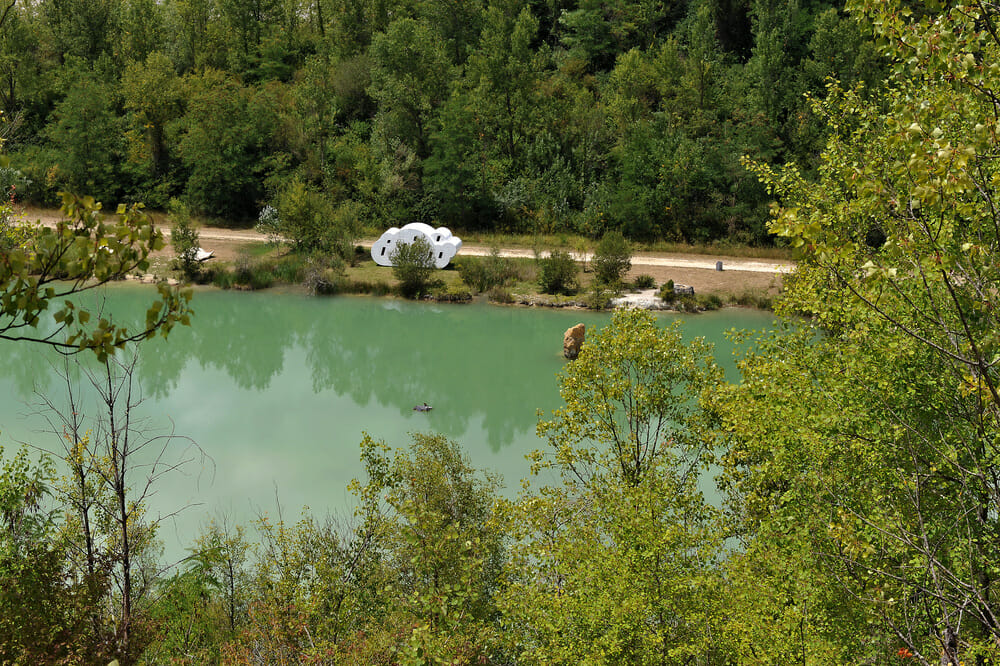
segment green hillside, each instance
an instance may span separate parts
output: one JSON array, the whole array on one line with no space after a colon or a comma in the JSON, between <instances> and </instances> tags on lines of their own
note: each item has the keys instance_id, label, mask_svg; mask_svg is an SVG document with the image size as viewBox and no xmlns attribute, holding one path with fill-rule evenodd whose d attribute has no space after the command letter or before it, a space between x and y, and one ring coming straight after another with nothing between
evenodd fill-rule
<instances>
[{"instance_id":1,"label":"green hillside","mask_svg":"<svg viewBox=\"0 0 1000 666\"><path fill-rule=\"evenodd\" d=\"M470 230L534 233L569 232L595 237L614 229L635 240L769 242L765 229L768 195L740 161L743 155L774 164L795 160L808 172L815 167L826 130L805 96L824 97L827 76L849 85L878 86L884 72L868 34L842 10L842 2L755 0L553 0L526 3L488 0L46 0L9 3L0 26L0 99L12 168L0 172L0 188L34 204L54 204L61 189L91 194L106 204L140 201L156 210L178 197L193 213L247 225L291 188L317 192L335 216L374 226L421 221Z\"/></svg>"}]
</instances>

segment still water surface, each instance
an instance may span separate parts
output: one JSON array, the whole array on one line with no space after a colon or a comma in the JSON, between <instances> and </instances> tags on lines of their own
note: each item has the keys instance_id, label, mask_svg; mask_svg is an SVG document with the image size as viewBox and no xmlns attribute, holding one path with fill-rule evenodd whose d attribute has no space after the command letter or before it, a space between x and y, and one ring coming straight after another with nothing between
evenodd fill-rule
<instances>
[{"instance_id":1,"label":"still water surface","mask_svg":"<svg viewBox=\"0 0 1000 666\"><path fill-rule=\"evenodd\" d=\"M547 412L560 405L556 375L566 362L561 356L563 331L581 321L589 331L608 322L610 314L473 305L443 305L351 297L326 299L286 293L239 293L210 291L195 294L193 326L175 329L168 339L144 344L138 374L146 399L141 411L154 422L193 439L210 458L160 482L152 502L155 515L192 504L161 532L169 555L190 542L209 517L223 514L244 524L263 511L273 514L279 499L286 519L294 519L305 505L318 514L348 514L355 503L345 486L362 473L358 445L364 431L396 448L407 445L410 432L440 432L462 444L475 466L500 472L512 493L528 470L524 455L542 444L535 434L538 409ZM58 401L64 391L51 366L62 362L57 354L22 343L1 343L0 352L0 444L10 453L21 441L56 449L59 445L31 406L36 390ZM685 336L703 336L716 345L716 357L735 381L731 347L723 333L732 328L770 329L773 315L741 309L685 316ZM109 289L105 307L114 313L140 312L152 292L135 286ZM413 412L413 406L426 402L434 408L428 413ZM661 315L666 325L679 315Z\"/></svg>"}]
</instances>

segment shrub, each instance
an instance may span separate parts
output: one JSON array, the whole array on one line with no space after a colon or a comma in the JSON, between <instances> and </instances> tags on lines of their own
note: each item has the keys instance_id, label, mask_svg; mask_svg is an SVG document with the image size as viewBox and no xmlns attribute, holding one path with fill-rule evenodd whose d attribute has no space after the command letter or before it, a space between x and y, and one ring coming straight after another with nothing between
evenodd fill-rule
<instances>
[{"instance_id":1,"label":"shrub","mask_svg":"<svg viewBox=\"0 0 1000 666\"><path fill-rule=\"evenodd\" d=\"M577 276L579 268L576 262L568 252L555 250L547 257L538 259L538 285L545 294L570 294L575 292L578 287Z\"/></svg>"},{"instance_id":2,"label":"shrub","mask_svg":"<svg viewBox=\"0 0 1000 666\"><path fill-rule=\"evenodd\" d=\"M596 250L591 263L598 281L605 284L612 284L620 282L631 267L631 247L619 231L611 231L605 233Z\"/></svg>"},{"instance_id":3,"label":"shrub","mask_svg":"<svg viewBox=\"0 0 1000 666\"><path fill-rule=\"evenodd\" d=\"M463 282L481 293L486 292L495 287L502 287L515 280L520 278L519 272L513 262L500 256L499 249L494 247L486 258L464 258L458 265L459 273Z\"/></svg>"},{"instance_id":4,"label":"shrub","mask_svg":"<svg viewBox=\"0 0 1000 666\"><path fill-rule=\"evenodd\" d=\"M344 291L347 285L344 276L325 269L317 264L310 264L307 268L303 280L303 284L308 291L314 295L335 295Z\"/></svg>"},{"instance_id":5,"label":"shrub","mask_svg":"<svg viewBox=\"0 0 1000 666\"><path fill-rule=\"evenodd\" d=\"M680 312L685 312L694 313L700 310L699 304L695 296L688 294L680 294L675 297L673 303L675 308Z\"/></svg>"},{"instance_id":6,"label":"shrub","mask_svg":"<svg viewBox=\"0 0 1000 666\"><path fill-rule=\"evenodd\" d=\"M461 279L465 284L479 292L483 292L489 289L492 285L486 269L485 263L479 258L475 257L465 257L456 263L456 267L459 273Z\"/></svg>"},{"instance_id":7,"label":"shrub","mask_svg":"<svg viewBox=\"0 0 1000 666\"><path fill-rule=\"evenodd\" d=\"M252 269L247 285L252 290L258 290L270 288L275 283L275 276L268 265L255 264Z\"/></svg>"},{"instance_id":8,"label":"shrub","mask_svg":"<svg viewBox=\"0 0 1000 666\"><path fill-rule=\"evenodd\" d=\"M716 294L709 294L705 295L698 295L696 299L700 307L705 310L717 310L721 308L723 304L722 299Z\"/></svg>"},{"instance_id":9,"label":"shrub","mask_svg":"<svg viewBox=\"0 0 1000 666\"><path fill-rule=\"evenodd\" d=\"M494 287L488 291L487 296L488 301L500 304L511 304L515 302L513 295L507 290L501 287Z\"/></svg>"},{"instance_id":10,"label":"shrub","mask_svg":"<svg viewBox=\"0 0 1000 666\"><path fill-rule=\"evenodd\" d=\"M762 310L772 310L774 306L774 299L766 291L750 289L748 289L730 299L734 303L741 306L750 307Z\"/></svg>"},{"instance_id":11,"label":"shrub","mask_svg":"<svg viewBox=\"0 0 1000 666\"><path fill-rule=\"evenodd\" d=\"M298 249L309 251L316 250L329 251L332 245L331 220L333 213L332 207L325 196L298 180L294 180L278 195L275 206L281 234L294 243Z\"/></svg>"},{"instance_id":12,"label":"shrub","mask_svg":"<svg viewBox=\"0 0 1000 666\"><path fill-rule=\"evenodd\" d=\"M673 280L669 280L662 286L658 296L663 300L670 300L674 299L675 295L674 283Z\"/></svg>"},{"instance_id":13,"label":"shrub","mask_svg":"<svg viewBox=\"0 0 1000 666\"><path fill-rule=\"evenodd\" d=\"M232 276L231 286L238 286L255 290L270 288L276 280L273 272L273 266L255 259L246 252L241 252L236 259Z\"/></svg>"},{"instance_id":14,"label":"shrub","mask_svg":"<svg viewBox=\"0 0 1000 666\"><path fill-rule=\"evenodd\" d=\"M209 271L207 277L210 277L211 284L221 289L231 289L235 283L235 278L234 273L223 268L214 268Z\"/></svg>"},{"instance_id":15,"label":"shrub","mask_svg":"<svg viewBox=\"0 0 1000 666\"><path fill-rule=\"evenodd\" d=\"M259 233L268 237L269 242L278 243L281 237L280 221L277 210L272 205L265 205L259 213L255 230Z\"/></svg>"},{"instance_id":16,"label":"shrub","mask_svg":"<svg viewBox=\"0 0 1000 666\"><path fill-rule=\"evenodd\" d=\"M335 207L326 195L295 177L278 193L273 206L266 206L260 213L256 230L266 234L273 241L283 238L293 244L296 249L307 252L318 251L334 254L348 261L353 260L354 248L353 244L357 229L358 206L352 202L345 202Z\"/></svg>"},{"instance_id":17,"label":"shrub","mask_svg":"<svg viewBox=\"0 0 1000 666\"><path fill-rule=\"evenodd\" d=\"M0 252L6 253L15 248L27 248L30 244L34 231L30 225L15 223L12 218L12 212L9 206L0 206Z\"/></svg>"},{"instance_id":18,"label":"shrub","mask_svg":"<svg viewBox=\"0 0 1000 666\"><path fill-rule=\"evenodd\" d=\"M449 287L438 281L431 293L433 299L442 302L455 302L455 303L471 301L473 297L472 293L460 286L455 286Z\"/></svg>"},{"instance_id":19,"label":"shrub","mask_svg":"<svg viewBox=\"0 0 1000 666\"><path fill-rule=\"evenodd\" d=\"M616 292L603 288L596 283L588 292L585 300L585 304L588 309L602 311L610 308L612 299L616 296Z\"/></svg>"},{"instance_id":20,"label":"shrub","mask_svg":"<svg viewBox=\"0 0 1000 666\"><path fill-rule=\"evenodd\" d=\"M435 268L432 248L429 242L421 236L419 236L409 243L398 243L389 256L393 265L392 269L395 277L399 282L400 292L409 299L418 296L426 290L431 276Z\"/></svg>"},{"instance_id":21,"label":"shrub","mask_svg":"<svg viewBox=\"0 0 1000 666\"><path fill-rule=\"evenodd\" d=\"M8 166L0 165L0 193L5 193L10 203L13 204L29 196L29 189L32 182L21 170Z\"/></svg>"},{"instance_id":22,"label":"shrub","mask_svg":"<svg viewBox=\"0 0 1000 666\"><path fill-rule=\"evenodd\" d=\"M168 214L173 224L171 228L171 244L176 253L176 264L188 280L196 280L201 267L196 258L196 254L199 248L199 234L192 222L188 206L175 199L169 203Z\"/></svg>"},{"instance_id":23,"label":"shrub","mask_svg":"<svg viewBox=\"0 0 1000 666\"><path fill-rule=\"evenodd\" d=\"M655 287L655 280L653 276L646 274L642 274L635 277L634 284L635 288L640 289L650 289Z\"/></svg>"}]
</instances>

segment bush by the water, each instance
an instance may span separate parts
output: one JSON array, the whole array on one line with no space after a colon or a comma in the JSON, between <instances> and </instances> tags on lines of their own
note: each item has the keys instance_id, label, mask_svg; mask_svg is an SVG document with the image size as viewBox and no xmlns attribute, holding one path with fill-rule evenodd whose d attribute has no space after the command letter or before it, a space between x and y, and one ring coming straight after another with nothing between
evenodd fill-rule
<instances>
[{"instance_id":1,"label":"bush by the water","mask_svg":"<svg viewBox=\"0 0 1000 666\"><path fill-rule=\"evenodd\" d=\"M237 288L253 290L267 289L276 284L304 284L314 293L328 293L323 287L318 285L319 277L324 271L336 273L341 269L342 264L336 257L320 254L307 255L302 253L292 252L279 257L259 258L244 251L236 257L232 270L218 265L202 270L197 276L199 283L211 283L220 288L226 289Z\"/></svg>"},{"instance_id":2,"label":"bush by the water","mask_svg":"<svg viewBox=\"0 0 1000 666\"><path fill-rule=\"evenodd\" d=\"M466 257L456 264L462 281L466 284L481 293L489 291L495 287L502 287L521 278L516 265L508 259L501 257L498 248L493 247L489 255L485 257Z\"/></svg>"},{"instance_id":3,"label":"bush by the water","mask_svg":"<svg viewBox=\"0 0 1000 666\"><path fill-rule=\"evenodd\" d=\"M547 294L574 294L578 287L577 277L579 269L578 264L568 252L555 250L548 257L538 258L538 283L541 290Z\"/></svg>"},{"instance_id":4,"label":"bush by the water","mask_svg":"<svg viewBox=\"0 0 1000 666\"><path fill-rule=\"evenodd\" d=\"M354 239L358 228L358 206L348 202L335 205L326 194L297 178L293 178L279 191L274 200L274 206L267 206L260 212L256 229L273 240L283 238L297 249L304 252L320 251L330 254L334 254L347 261L352 260Z\"/></svg>"},{"instance_id":5,"label":"bush by the water","mask_svg":"<svg viewBox=\"0 0 1000 666\"><path fill-rule=\"evenodd\" d=\"M487 298L491 303L506 304L511 304L515 302L514 296L507 290L500 287L493 287L487 294Z\"/></svg>"},{"instance_id":6,"label":"bush by the water","mask_svg":"<svg viewBox=\"0 0 1000 666\"><path fill-rule=\"evenodd\" d=\"M400 292L407 298L412 298L418 296L426 291L432 274L435 268L433 251L431 245L425 238L419 236L409 243L398 243L390 255L394 277L399 281Z\"/></svg>"},{"instance_id":7,"label":"bush by the water","mask_svg":"<svg viewBox=\"0 0 1000 666\"><path fill-rule=\"evenodd\" d=\"M612 299L620 294L615 290L609 289L600 284L596 283L591 286L587 293L584 301L588 309L600 311L610 308Z\"/></svg>"},{"instance_id":8,"label":"bush by the water","mask_svg":"<svg viewBox=\"0 0 1000 666\"><path fill-rule=\"evenodd\" d=\"M705 310L717 310L721 308L723 304L722 298L716 294L709 294L705 295L698 295L697 300L701 308Z\"/></svg>"},{"instance_id":9,"label":"bush by the water","mask_svg":"<svg viewBox=\"0 0 1000 666\"><path fill-rule=\"evenodd\" d=\"M661 288L658 296L663 300L672 300L675 296L674 280L668 280Z\"/></svg>"},{"instance_id":10,"label":"bush by the water","mask_svg":"<svg viewBox=\"0 0 1000 666\"><path fill-rule=\"evenodd\" d=\"M171 232L171 243L176 255L176 265L188 280L196 280L201 267L196 257L199 247L199 233L195 227L188 207L178 200L174 199L170 203L168 210L169 218L172 223Z\"/></svg>"},{"instance_id":11,"label":"bush by the water","mask_svg":"<svg viewBox=\"0 0 1000 666\"><path fill-rule=\"evenodd\" d=\"M761 290L747 289L741 293L731 297L731 302L738 305L763 310L771 310L774 306L774 298L765 291Z\"/></svg>"},{"instance_id":12,"label":"bush by the water","mask_svg":"<svg viewBox=\"0 0 1000 666\"><path fill-rule=\"evenodd\" d=\"M614 284L620 282L631 268L631 249L629 243L619 231L610 231L603 236L596 250L591 263L598 281L604 284Z\"/></svg>"}]
</instances>

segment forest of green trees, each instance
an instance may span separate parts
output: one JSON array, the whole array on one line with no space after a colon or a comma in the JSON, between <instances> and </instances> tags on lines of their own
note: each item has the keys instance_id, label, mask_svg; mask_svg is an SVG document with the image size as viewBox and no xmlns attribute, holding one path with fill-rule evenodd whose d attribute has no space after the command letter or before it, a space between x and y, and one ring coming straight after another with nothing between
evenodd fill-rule
<instances>
[{"instance_id":1,"label":"forest of green trees","mask_svg":"<svg viewBox=\"0 0 1000 666\"><path fill-rule=\"evenodd\" d=\"M108 409L104 425L90 430L70 408L50 422L66 443L49 458L4 450L0 478L0 663L239 664L996 664L1000 649L1000 186L1000 8L982 1L848 0L847 15L818 3L773 2L497 7L422 5L407 8L254 2L7 2L3 22L12 156L25 188L80 187L108 196L176 197L209 214L252 217L257 204L284 187L306 188L362 215L470 219L481 225L608 227L693 238L771 232L802 253L777 305L778 331L739 335L739 381L726 382L706 345L642 311L619 311L560 374L561 407L541 417L530 477L511 498L487 470L471 470L458 444L428 433L407 442L360 442L365 475L350 486L358 508L351 520L261 518L256 530L221 522L191 537L191 557L170 570L159 567L155 522L143 512L157 476L134 468L136 448L156 445L130 416L132 357L119 347L190 320L185 294L162 287L141 331L125 331L62 302L58 295L142 266L163 239L139 210L123 207L112 223L99 222L92 199L64 196L67 224L30 233L0 224L0 340L72 346L105 362L89 382ZM50 304L73 343L32 333ZM722 500L707 502L698 482L715 481ZM774 201L767 219L748 213L765 201Z\"/></svg>"},{"instance_id":2,"label":"forest of green trees","mask_svg":"<svg viewBox=\"0 0 1000 666\"><path fill-rule=\"evenodd\" d=\"M827 76L846 84L877 84L885 71L872 43L836 0L550 0L529 2L449 0L4 0L0 5L0 98L11 165L0 172L0 189L37 204L53 204L62 190L91 194L107 204L140 202L159 210L178 198L194 213L235 223L249 222L292 187L320 195L328 215L379 227L422 220L465 229L534 233L571 232L596 238L613 229L635 240L770 242L766 230L768 194L739 161L745 155L774 164L794 159L807 170L815 169L826 130L804 95L824 96Z\"/></svg>"}]
</instances>

